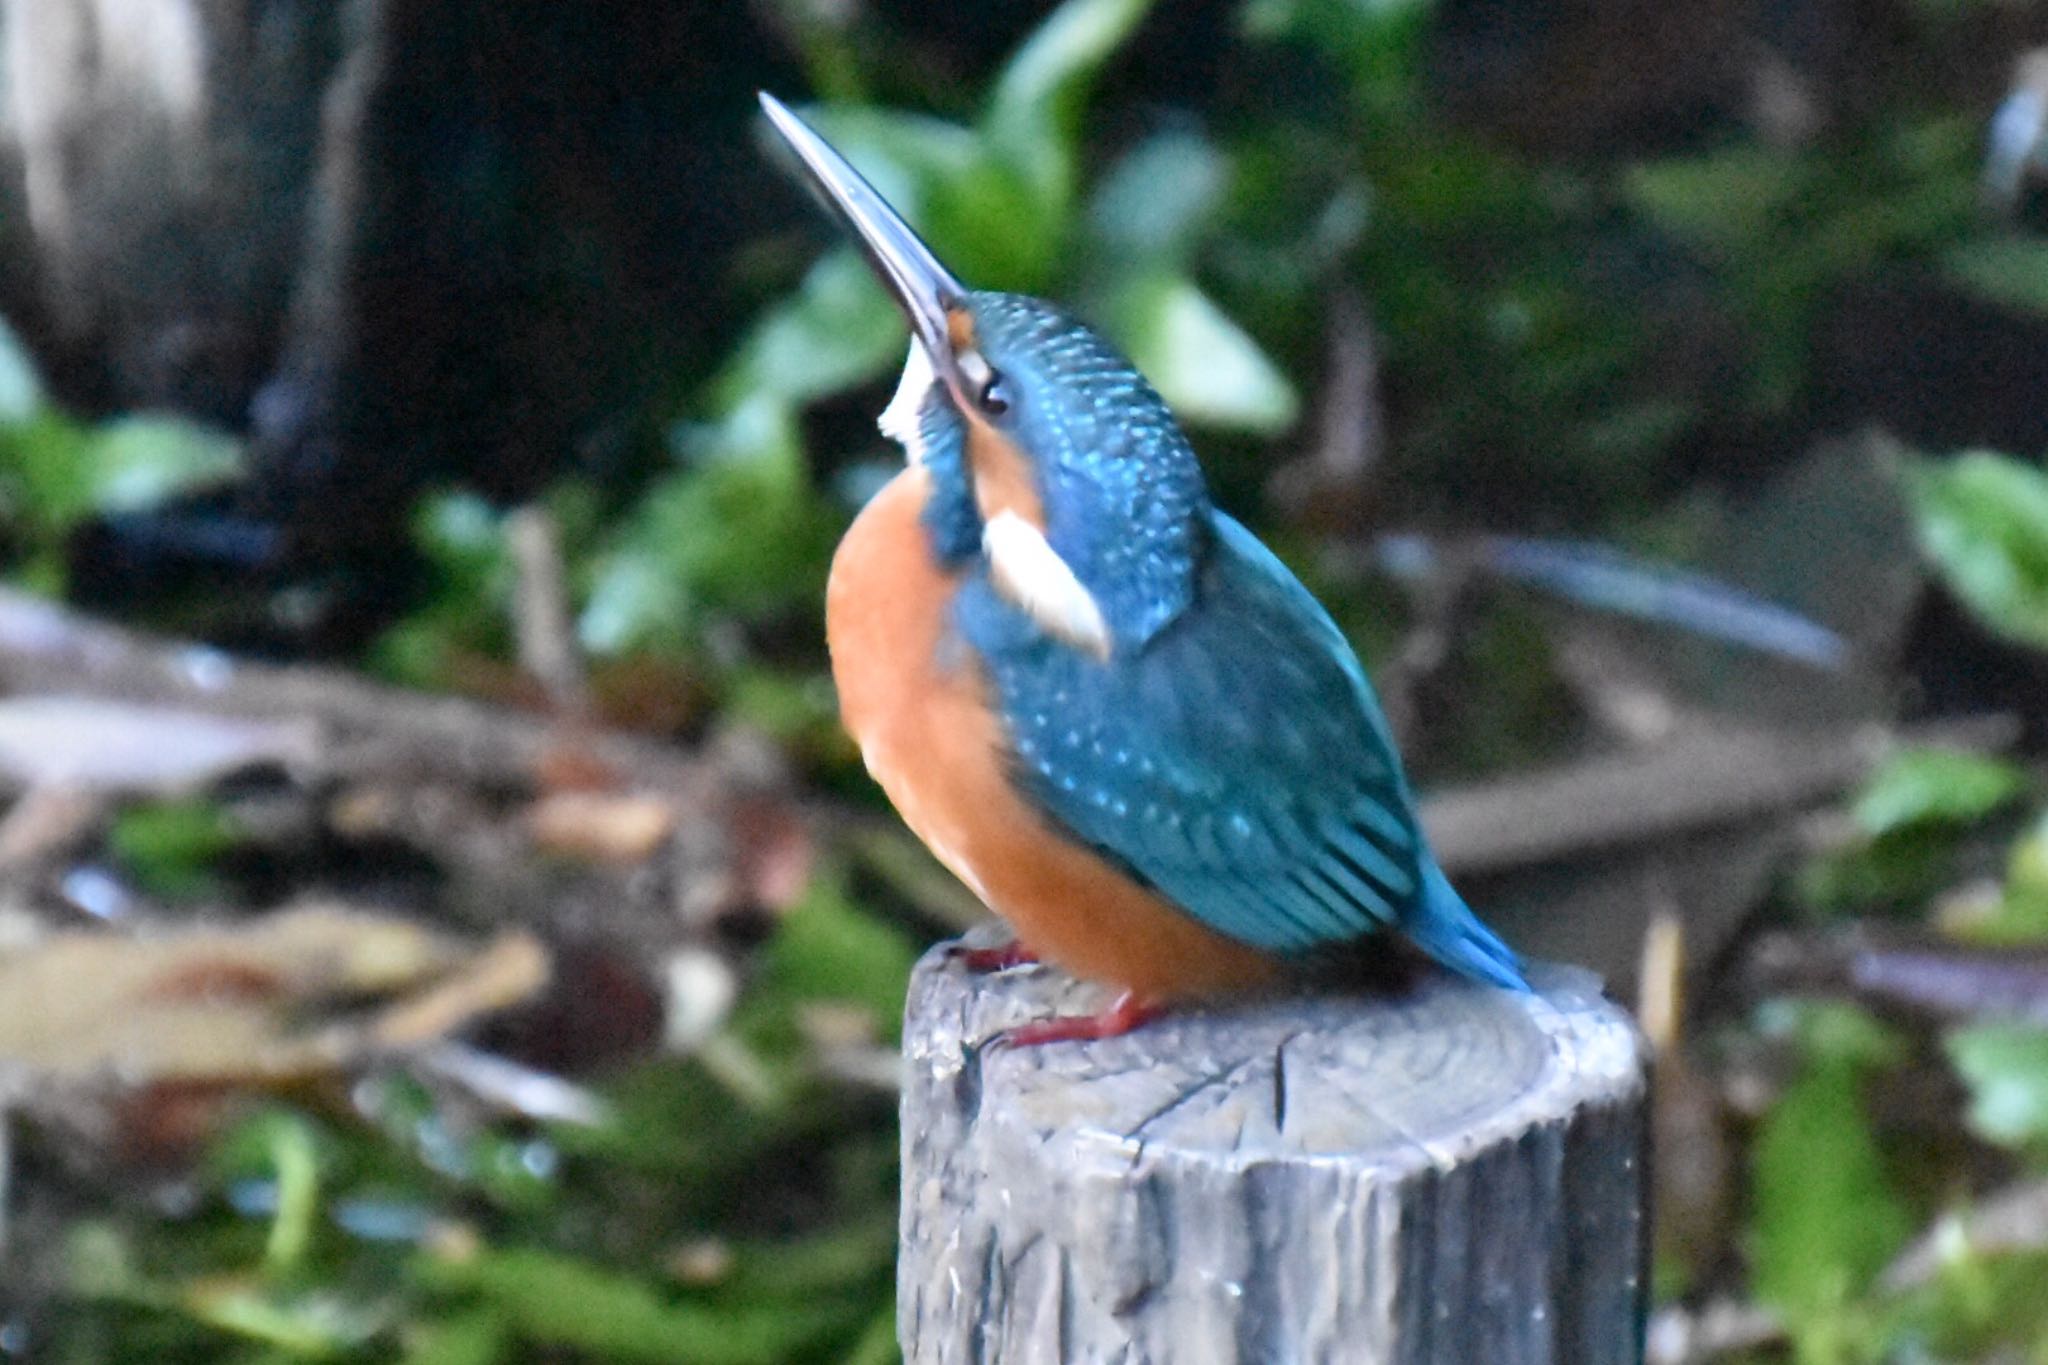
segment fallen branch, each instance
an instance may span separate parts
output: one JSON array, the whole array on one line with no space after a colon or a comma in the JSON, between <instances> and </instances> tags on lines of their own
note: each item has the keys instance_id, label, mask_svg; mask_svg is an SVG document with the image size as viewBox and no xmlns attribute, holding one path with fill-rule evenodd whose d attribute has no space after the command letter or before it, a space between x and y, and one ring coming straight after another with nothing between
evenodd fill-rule
<instances>
[{"instance_id":1,"label":"fallen branch","mask_svg":"<svg viewBox=\"0 0 2048 1365\"><path fill-rule=\"evenodd\" d=\"M2007 748L2018 737L2015 719L1993 716L1899 730L1875 724L1801 730L1725 729L1688 734L1652 749L1609 755L1438 793L1423 802L1422 816L1441 863L1453 874L1483 873L1561 860L1605 849L1791 812L1830 798L1863 777L1895 746L1925 744L1988 750Z\"/></svg>"},{"instance_id":2,"label":"fallen branch","mask_svg":"<svg viewBox=\"0 0 2048 1365\"><path fill-rule=\"evenodd\" d=\"M529 786L567 754L619 785L652 788L691 797L708 797L712 781L711 767L659 742L575 725L464 698L426 695L381 685L339 669L251 662L199 644L158 640L76 614L50 602L0 589L0 686L7 690L126 699L246 718L311 720L320 738L303 758L320 773L343 777L435 777L491 786Z\"/></svg>"},{"instance_id":3,"label":"fallen branch","mask_svg":"<svg viewBox=\"0 0 2048 1365\"><path fill-rule=\"evenodd\" d=\"M1758 1305L1722 1299L1693 1310L1678 1306L1666 1307L1652 1316L1648 1328L1645 1357L1649 1365L1699 1365L1740 1352L1749 1352L1784 1341L1785 1329L1776 1315Z\"/></svg>"},{"instance_id":4,"label":"fallen branch","mask_svg":"<svg viewBox=\"0 0 2048 1365\"><path fill-rule=\"evenodd\" d=\"M1879 1287L1889 1295L1904 1294L1931 1284L1943 1268L1961 1259L2033 1252L2048 1248L2048 1180L2028 1180L1992 1194L1977 1203L1943 1215L1895 1258L1879 1278Z\"/></svg>"}]
</instances>

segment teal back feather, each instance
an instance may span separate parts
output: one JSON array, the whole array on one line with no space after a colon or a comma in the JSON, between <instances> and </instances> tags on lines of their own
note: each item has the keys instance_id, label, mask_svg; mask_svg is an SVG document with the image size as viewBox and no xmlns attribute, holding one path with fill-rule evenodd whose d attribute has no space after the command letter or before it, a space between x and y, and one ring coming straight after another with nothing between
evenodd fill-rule
<instances>
[{"instance_id":1,"label":"teal back feather","mask_svg":"<svg viewBox=\"0 0 2048 1365\"><path fill-rule=\"evenodd\" d=\"M1447 965L1496 984L1520 985L1513 957L1464 907L1427 853L1406 782L1380 709L1355 655L1321 605L1251 533L1226 515L1210 513L1190 604L1140 650L1100 663L1047 638L977 578L956 604L957 623L986 668L1014 748L1015 780L1054 821L1218 932L1262 950L1301 957L1385 929L1400 929Z\"/></svg>"}]
</instances>

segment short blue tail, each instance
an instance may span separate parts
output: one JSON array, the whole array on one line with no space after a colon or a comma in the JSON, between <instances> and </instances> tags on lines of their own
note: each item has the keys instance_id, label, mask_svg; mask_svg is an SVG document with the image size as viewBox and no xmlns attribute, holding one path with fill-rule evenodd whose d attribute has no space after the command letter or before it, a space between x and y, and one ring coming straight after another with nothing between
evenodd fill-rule
<instances>
[{"instance_id":1,"label":"short blue tail","mask_svg":"<svg viewBox=\"0 0 2048 1365\"><path fill-rule=\"evenodd\" d=\"M1529 991L1517 955L1477 918L1432 859L1425 857L1421 898L1412 918L1403 928L1409 938L1439 962L1474 979L1510 990Z\"/></svg>"}]
</instances>

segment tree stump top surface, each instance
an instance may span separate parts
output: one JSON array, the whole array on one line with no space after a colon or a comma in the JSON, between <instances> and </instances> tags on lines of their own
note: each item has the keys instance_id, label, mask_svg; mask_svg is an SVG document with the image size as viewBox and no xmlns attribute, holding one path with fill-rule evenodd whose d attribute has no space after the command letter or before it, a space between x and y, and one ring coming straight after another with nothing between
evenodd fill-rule
<instances>
[{"instance_id":1,"label":"tree stump top surface","mask_svg":"<svg viewBox=\"0 0 2048 1365\"><path fill-rule=\"evenodd\" d=\"M1002 1031L1033 1019L1100 1008L1105 995L1044 967L977 976L941 949L925 957L913 979L906 1025L899 1331L912 1365L1634 1365L1640 1358L1644 1274L1644 1047L1629 1015L1601 997L1595 977L1574 968L1538 968L1528 996L1436 976L1398 994L1304 995L1173 1012L1121 1038L1017 1048L999 1040Z\"/></svg>"},{"instance_id":2,"label":"tree stump top surface","mask_svg":"<svg viewBox=\"0 0 2048 1365\"><path fill-rule=\"evenodd\" d=\"M1006 1028L1057 1013L1083 1013L1101 1007L1104 993L1048 968L1026 968L989 975L969 973L954 956L936 951L921 964L911 995L916 1013L906 1034L912 1069L1000 1094L1006 1123L1036 1128L1047 1140L1080 1144L1096 1159L1115 1150L1136 1161L1180 1156L1229 1166L1330 1157L1385 1170L1444 1167L1590 1101L1607 1102L1641 1090L1643 1058L1639 1036L1627 1015L1602 997L1597 977L1571 967L1537 967L1534 994L1521 996L1437 975L1395 995L1303 995L1176 1010L1120 1039L1015 1048L994 1039Z\"/></svg>"}]
</instances>

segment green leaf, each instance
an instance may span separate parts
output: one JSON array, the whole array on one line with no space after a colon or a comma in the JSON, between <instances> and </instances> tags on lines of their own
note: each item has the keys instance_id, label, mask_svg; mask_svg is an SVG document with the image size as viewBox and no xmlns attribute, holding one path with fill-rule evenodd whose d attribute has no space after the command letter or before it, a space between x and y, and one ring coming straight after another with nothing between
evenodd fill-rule
<instances>
[{"instance_id":1,"label":"green leaf","mask_svg":"<svg viewBox=\"0 0 2048 1365\"><path fill-rule=\"evenodd\" d=\"M517 572L506 535L506 514L483 499L467 492L429 495L416 504L411 520L413 541L431 568L434 584L430 600L420 609L386 630L371 647L371 664L382 677L406 685L424 688L445 688L452 659L463 654L507 658L512 650L510 619Z\"/></svg>"},{"instance_id":2,"label":"green leaf","mask_svg":"<svg viewBox=\"0 0 2048 1365\"><path fill-rule=\"evenodd\" d=\"M488 501L469 492L432 496L422 501L413 518L414 541L440 574L470 592L483 592L488 587L509 588L512 562L505 532L505 515Z\"/></svg>"},{"instance_id":3,"label":"green leaf","mask_svg":"<svg viewBox=\"0 0 2048 1365\"><path fill-rule=\"evenodd\" d=\"M2048 1030L2024 1024L1987 1024L1957 1030L1948 1036L1945 1049L1971 1092L1970 1126L1989 1141L2006 1146L2037 1145L2048 1139Z\"/></svg>"},{"instance_id":4,"label":"green leaf","mask_svg":"<svg viewBox=\"0 0 2048 1365\"><path fill-rule=\"evenodd\" d=\"M614 654L638 647L687 648L695 642L709 614L749 615L777 610L800 598L809 599L823 580L833 541L834 519L811 485L793 410L777 396L756 395L718 422L683 425L674 438L687 467L652 488L596 564L595 577L578 626L583 644L595 654Z\"/></svg>"},{"instance_id":5,"label":"green leaf","mask_svg":"<svg viewBox=\"0 0 2048 1365\"><path fill-rule=\"evenodd\" d=\"M1854 1061L1817 1059L1780 1099L1767 1118L1753 1152L1753 1283L1757 1297L1781 1313L1799 1346L1799 1359L1812 1365L1854 1359L1851 1347L1861 1329L1854 1301L1906 1239L1912 1227L1908 1212L1887 1179L1862 1103L1862 1070Z\"/></svg>"},{"instance_id":6,"label":"green leaf","mask_svg":"<svg viewBox=\"0 0 2048 1365\"><path fill-rule=\"evenodd\" d=\"M19 337L4 321L0 319L0 428L26 422L39 411L44 403L42 386L33 362Z\"/></svg>"},{"instance_id":7,"label":"green leaf","mask_svg":"<svg viewBox=\"0 0 2048 1365\"><path fill-rule=\"evenodd\" d=\"M146 509L187 490L235 478L241 467L241 444L226 434L181 419L165 417L131 417L110 422L94 429L83 453L92 472L90 512L109 513Z\"/></svg>"},{"instance_id":8,"label":"green leaf","mask_svg":"<svg viewBox=\"0 0 2048 1365\"><path fill-rule=\"evenodd\" d=\"M1111 328L1134 362L1180 417L1187 422L1272 436L1287 430L1298 417L1299 403L1293 387L1253 341L1185 276L1153 276L1125 286L1111 303Z\"/></svg>"},{"instance_id":9,"label":"green leaf","mask_svg":"<svg viewBox=\"0 0 2048 1365\"><path fill-rule=\"evenodd\" d=\"M142 1299L152 1295L134 1262L130 1229L109 1222L88 1220L77 1223L65 1234L62 1258L61 1280L66 1292L83 1298Z\"/></svg>"},{"instance_id":10,"label":"green leaf","mask_svg":"<svg viewBox=\"0 0 2048 1365\"><path fill-rule=\"evenodd\" d=\"M1057 205L984 135L951 122L886 109L840 106L807 111L825 137L863 173L881 194L924 238L957 275L978 287L1043 293L1049 286L1065 231L1064 208ZM781 391L786 385L771 376L767 385Z\"/></svg>"},{"instance_id":11,"label":"green leaf","mask_svg":"<svg viewBox=\"0 0 2048 1365\"><path fill-rule=\"evenodd\" d=\"M231 478L240 470L240 444L223 434L180 419L153 416L119 419L95 428L84 427L47 407L13 425L0 423L0 480L13 518L41 540L52 541L95 514L137 511L148 508L179 492Z\"/></svg>"},{"instance_id":12,"label":"green leaf","mask_svg":"<svg viewBox=\"0 0 2048 1365\"><path fill-rule=\"evenodd\" d=\"M1997 944L2037 944L2048 940L2048 815L2043 815L2014 843L2008 858L2006 878L2001 901L1987 917L1972 919L1960 933L1973 942Z\"/></svg>"},{"instance_id":13,"label":"green leaf","mask_svg":"<svg viewBox=\"0 0 2048 1365\"><path fill-rule=\"evenodd\" d=\"M488 1311L479 1311L421 1324L409 1334L399 1365L493 1365L510 1357L510 1332L499 1315Z\"/></svg>"},{"instance_id":14,"label":"green leaf","mask_svg":"<svg viewBox=\"0 0 2048 1365\"><path fill-rule=\"evenodd\" d=\"M754 1302L772 1299L794 1299L859 1288L863 1284L886 1280L896 1255L898 1229L895 1211L886 1209L795 1239L739 1243L731 1247L732 1264L716 1285L721 1301Z\"/></svg>"},{"instance_id":15,"label":"green leaf","mask_svg":"<svg viewBox=\"0 0 2048 1365\"><path fill-rule=\"evenodd\" d=\"M1894 1065L1905 1059L1908 1049L1902 1037L1860 1006L1840 1001L1776 997L1763 1003L1756 1013L1756 1028L1762 1036L1790 1041L1802 1055L1821 1065L1844 1064L1863 1069Z\"/></svg>"},{"instance_id":16,"label":"green leaf","mask_svg":"<svg viewBox=\"0 0 2048 1365\"><path fill-rule=\"evenodd\" d=\"M1956 850L1962 833L1953 825L1924 823L1899 829L1875 839L1855 841L1810 860L1798 872L1795 892L1800 903L1819 916L1863 917L1876 913L1915 915L1955 882Z\"/></svg>"},{"instance_id":17,"label":"green leaf","mask_svg":"<svg viewBox=\"0 0 2048 1365\"><path fill-rule=\"evenodd\" d=\"M148 802L131 807L117 817L109 833L109 849L142 887L158 896L172 899L197 898L215 889L214 865L237 844L238 836L222 808L211 800L197 798Z\"/></svg>"},{"instance_id":18,"label":"green leaf","mask_svg":"<svg viewBox=\"0 0 2048 1365\"><path fill-rule=\"evenodd\" d=\"M2026 790L2026 774L2016 765L1995 757L1949 749L1914 748L1895 751L1865 785L1854 805L1854 819L1872 838L1910 826L1928 823L1966 823L1981 819L2014 800Z\"/></svg>"},{"instance_id":19,"label":"green leaf","mask_svg":"<svg viewBox=\"0 0 2048 1365\"><path fill-rule=\"evenodd\" d=\"M584 648L598 656L617 655L640 649L681 649L692 639L693 606L686 588L667 569L658 556L628 548L607 556L602 562L578 624L578 637Z\"/></svg>"},{"instance_id":20,"label":"green leaf","mask_svg":"<svg viewBox=\"0 0 2048 1365\"><path fill-rule=\"evenodd\" d=\"M1904 477L1922 547L1953 592L1989 627L2021 643L2048 648L2048 477L2038 468L2001 455L1979 450L1946 462L1916 461L1905 468Z\"/></svg>"},{"instance_id":21,"label":"green leaf","mask_svg":"<svg viewBox=\"0 0 2048 1365\"><path fill-rule=\"evenodd\" d=\"M528 1249L487 1250L466 1261L437 1264L434 1277L469 1291L492 1308L528 1343L630 1361L669 1362L688 1360L694 1365L780 1365L825 1335L848 1325L848 1311L829 1302L798 1307L786 1303L740 1308L715 1308L671 1299L640 1280L570 1256Z\"/></svg>"},{"instance_id":22,"label":"green leaf","mask_svg":"<svg viewBox=\"0 0 2048 1365\"><path fill-rule=\"evenodd\" d=\"M317 1291L294 1295L271 1294L234 1281L221 1282L201 1280L186 1288L178 1305L195 1320L227 1333L270 1346L297 1358L321 1359L339 1356L363 1344L385 1325L383 1309L364 1306L335 1292Z\"/></svg>"},{"instance_id":23,"label":"green leaf","mask_svg":"<svg viewBox=\"0 0 2048 1365\"><path fill-rule=\"evenodd\" d=\"M1151 0L1066 0L1011 57L998 79L982 124L992 144L1034 187L1054 223L1063 219L1072 198L1076 140L1086 99L1099 70L1132 33L1151 7Z\"/></svg>"},{"instance_id":24,"label":"green leaf","mask_svg":"<svg viewBox=\"0 0 2048 1365\"><path fill-rule=\"evenodd\" d=\"M1229 168L1225 157L1205 139L1178 131L1151 137L1137 146L1112 168L1093 192L1087 220L1096 244L1092 254L1111 261L1145 262L1157 269L1181 268L1189 260L1199 231L1215 214L1226 194Z\"/></svg>"},{"instance_id":25,"label":"green leaf","mask_svg":"<svg viewBox=\"0 0 2048 1365\"><path fill-rule=\"evenodd\" d=\"M840 733L837 700L829 679L822 674L792 674L769 668L742 668L732 674L722 702L728 714L741 723L792 746L817 750L831 744Z\"/></svg>"},{"instance_id":26,"label":"green leaf","mask_svg":"<svg viewBox=\"0 0 2048 1365\"><path fill-rule=\"evenodd\" d=\"M1806 189L1810 178L1798 160L1785 152L1762 146L1746 145L1705 156L1642 164L1629 169L1625 183L1626 194L1637 210L1663 231L1694 246L1729 253L1751 249L1785 231L1785 211Z\"/></svg>"},{"instance_id":27,"label":"green leaf","mask_svg":"<svg viewBox=\"0 0 2048 1365\"><path fill-rule=\"evenodd\" d=\"M776 306L756 323L737 353L712 386L715 407L735 408L764 397L799 404L844 391L881 376L904 351L906 333L898 311L859 254L849 245L827 254L810 269L796 293Z\"/></svg>"},{"instance_id":28,"label":"green leaf","mask_svg":"<svg viewBox=\"0 0 2048 1365\"><path fill-rule=\"evenodd\" d=\"M319 1160L313 1130L302 1118L280 1118L271 1128L271 1153L277 1180L278 1205L266 1245L265 1261L273 1272L289 1274L304 1266L320 1210Z\"/></svg>"},{"instance_id":29,"label":"green leaf","mask_svg":"<svg viewBox=\"0 0 2048 1365\"><path fill-rule=\"evenodd\" d=\"M1945 273L1977 294L1992 301L2039 313L2048 313L2048 244L2034 239L2002 238L1969 242L1953 247L1943 254L1940 262Z\"/></svg>"},{"instance_id":30,"label":"green leaf","mask_svg":"<svg viewBox=\"0 0 2048 1365\"><path fill-rule=\"evenodd\" d=\"M1915 1354L1894 1357L1905 1361L2043 1361L2042 1345L2048 1344L2048 1298L2039 1291L2048 1281L2048 1253L2030 1249L2004 1252L1980 1244L1964 1233L1958 1219L1947 1218L1935 1230L1941 1253L1934 1281L1906 1300L1903 1326L1915 1336L1927 1337Z\"/></svg>"},{"instance_id":31,"label":"green leaf","mask_svg":"<svg viewBox=\"0 0 2048 1365\"><path fill-rule=\"evenodd\" d=\"M93 470L88 458L89 432L55 410L44 408L14 427L0 428L0 482L4 482L10 519L46 536L60 535L82 520L91 511Z\"/></svg>"},{"instance_id":32,"label":"green leaf","mask_svg":"<svg viewBox=\"0 0 2048 1365\"><path fill-rule=\"evenodd\" d=\"M1436 8L1434 0L1250 0L1243 12L1243 26L1248 36L1260 40L1295 39L1318 47L1347 74L1360 104L1380 115L1405 112L1419 85L1422 49L1427 23Z\"/></svg>"}]
</instances>

